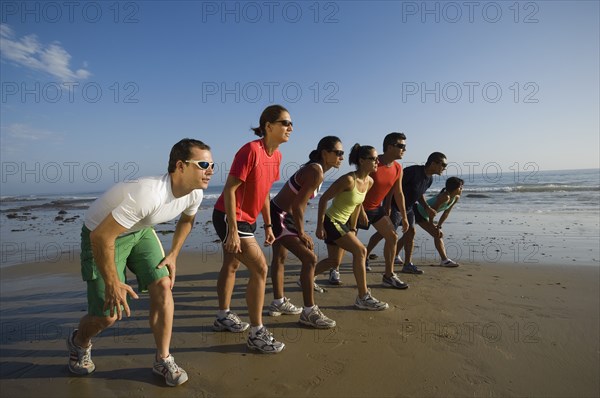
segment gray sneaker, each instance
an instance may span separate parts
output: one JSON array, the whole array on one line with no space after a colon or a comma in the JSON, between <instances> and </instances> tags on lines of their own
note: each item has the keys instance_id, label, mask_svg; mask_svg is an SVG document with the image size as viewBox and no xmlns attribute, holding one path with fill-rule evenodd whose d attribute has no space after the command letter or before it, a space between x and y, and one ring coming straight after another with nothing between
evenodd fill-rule
<instances>
[{"instance_id":1,"label":"gray sneaker","mask_svg":"<svg viewBox=\"0 0 600 398\"><path fill-rule=\"evenodd\" d=\"M399 289L405 289L409 287L409 285L398 278L396 274L392 274L392 277L387 277L384 273L382 280L382 284L387 287L391 287Z\"/></svg>"},{"instance_id":2,"label":"gray sneaker","mask_svg":"<svg viewBox=\"0 0 600 398\"><path fill-rule=\"evenodd\" d=\"M163 359L155 360L153 368L153 373L160 376L164 377L167 385L172 387L180 385L184 383L188 380L188 376L186 371L182 369L176 364L172 355L169 355L169 357Z\"/></svg>"},{"instance_id":3,"label":"gray sneaker","mask_svg":"<svg viewBox=\"0 0 600 398\"><path fill-rule=\"evenodd\" d=\"M250 332L247 342L247 345L250 349L259 351L263 353L279 353L285 348L285 344L281 342L276 341L271 333L263 326L258 331L254 337Z\"/></svg>"},{"instance_id":4,"label":"gray sneaker","mask_svg":"<svg viewBox=\"0 0 600 398\"><path fill-rule=\"evenodd\" d=\"M299 323L316 328L321 329L335 328L336 322L324 315L316 305L315 305L311 311L307 316L303 310L299 319Z\"/></svg>"},{"instance_id":5,"label":"gray sneaker","mask_svg":"<svg viewBox=\"0 0 600 398\"><path fill-rule=\"evenodd\" d=\"M388 309L388 304L380 301L375 298L371 295L370 288L367 293L364 297L357 297L355 302L355 306L360 309L371 310L377 311L382 310Z\"/></svg>"},{"instance_id":6,"label":"gray sneaker","mask_svg":"<svg viewBox=\"0 0 600 398\"><path fill-rule=\"evenodd\" d=\"M329 274L328 282L332 285L342 285L342 284L339 271L337 269L333 268L331 268Z\"/></svg>"},{"instance_id":7,"label":"gray sneaker","mask_svg":"<svg viewBox=\"0 0 600 398\"><path fill-rule=\"evenodd\" d=\"M240 318L233 312L229 311L225 318L218 318L214 320L213 329L216 331L224 331L226 330L230 332L239 333L247 330L250 325L246 322L242 322Z\"/></svg>"},{"instance_id":8,"label":"gray sneaker","mask_svg":"<svg viewBox=\"0 0 600 398\"><path fill-rule=\"evenodd\" d=\"M326 291L326 289L325 289L319 285L315 282L313 282L313 290L319 293L322 293ZM302 287L302 283L300 279L297 281L297 285L300 287Z\"/></svg>"},{"instance_id":9,"label":"gray sneaker","mask_svg":"<svg viewBox=\"0 0 600 398\"><path fill-rule=\"evenodd\" d=\"M459 264L451 259L447 258L449 259L443 260L441 260L440 265L444 267L458 267L459 265Z\"/></svg>"},{"instance_id":10,"label":"gray sneaker","mask_svg":"<svg viewBox=\"0 0 600 398\"><path fill-rule=\"evenodd\" d=\"M68 367L71 372L78 375L88 375L95 371L95 365L91 358L91 350L92 346L91 344L85 348L81 348L74 343L74 338L77 333L77 328L67 337L67 347L69 351L69 358Z\"/></svg>"},{"instance_id":11,"label":"gray sneaker","mask_svg":"<svg viewBox=\"0 0 600 398\"><path fill-rule=\"evenodd\" d=\"M411 262L412 263L408 263L403 266L400 272L410 274L418 274L416 275L425 274L423 273L425 272L416 266Z\"/></svg>"},{"instance_id":12,"label":"gray sneaker","mask_svg":"<svg viewBox=\"0 0 600 398\"><path fill-rule=\"evenodd\" d=\"M278 305L274 303L271 303L268 309L269 316L279 316L283 314L286 315L294 315L302 313L302 308L297 307L291 303L288 298L284 297L284 300L282 304Z\"/></svg>"}]
</instances>

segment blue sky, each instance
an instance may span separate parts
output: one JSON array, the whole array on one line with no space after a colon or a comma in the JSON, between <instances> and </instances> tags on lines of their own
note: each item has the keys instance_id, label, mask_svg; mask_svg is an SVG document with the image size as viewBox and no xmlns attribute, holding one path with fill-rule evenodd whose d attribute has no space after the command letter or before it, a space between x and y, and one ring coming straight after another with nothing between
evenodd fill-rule
<instances>
[{"instance_id":1,"label":"blue sky","mask_svg":"<svg viewBox=\"0 0 600 398\"><path fill-rule=\"evenodd\" d=\"M106 2L30 2L6 1L1 3L1 131L2 195L98 191L126 178L165 173L170 147L181 138L192 137L208 142L219 167L212 184L224 184L229 164L238 148L254 138L251 131L265 106L276 102L288 107L296 126L290 142L282 146L284 178L296 169L323 135L339 135L347 149L356 142L380 148L383 137L391 131L402 131L408 136L404 164L422 163L431 151L445 152L457 173L483 173L490 165L507 173L519 170L599 168L599 1L448 2L439 1L235 2L156 1Z\"/></svg>"}]
</instances>

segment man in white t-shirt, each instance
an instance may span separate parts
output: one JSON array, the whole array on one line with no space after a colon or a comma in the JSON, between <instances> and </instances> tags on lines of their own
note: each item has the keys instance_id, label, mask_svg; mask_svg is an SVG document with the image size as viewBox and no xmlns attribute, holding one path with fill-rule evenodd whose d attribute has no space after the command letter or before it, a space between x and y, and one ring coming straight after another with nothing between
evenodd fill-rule
<instances>
[{"instance_id":1,"label":"man in white t-shirt","mask_svg":"<svg viewBox=\"0 0 600 398\"><path fill-rule=\"evenodd\" d=\"M167 385L176 386L188 380L187 372L178 367L169 351L174 313L172 290L176 274L176 260L180 250L193 225L195 216L213 172L214 166L209 146L200 141L192 139L183 139L171 148L167 175L156 177L146 177L130 182L123 182L114 186L92 204L86 214L82 230L81 257L82 278L87 282L88 314L81 318L78 328L66 339L70 354L69 371L79 375L88 375L96 369L91 357L91 339L105 329L111 326L125 314L131 316L126 296L139 297L126 282L126 267L136 275L139 292L149 291L150 300L150 324L157 348L153 372L165 378ZM179 216L170 251L166 255L153 228L154 225L172 220Z\"/></svg>"}]
</instances>

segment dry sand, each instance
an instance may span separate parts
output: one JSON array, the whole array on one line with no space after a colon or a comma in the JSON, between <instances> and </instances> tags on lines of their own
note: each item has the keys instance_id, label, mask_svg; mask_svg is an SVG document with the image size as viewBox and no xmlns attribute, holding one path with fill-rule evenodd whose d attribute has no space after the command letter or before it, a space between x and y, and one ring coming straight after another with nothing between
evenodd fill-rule
<instances>
[{"instance_id":1,"label":"dry sand","mask_svg":"<svg viewBox=\"0 0 600 398\"><path fill-rule=\"evenodd\" d=\"M600 394L599 277L599 266L571 266L468 263L454 269L424 266L426 274L401 276L411 287L405 291L381 288L381 260L367 278L375 296L390 303L390 309L382 312L359 311L352 306L357 291L348 265L342 268L343 287L332 287L315 297L322 310L339 324L334 330L315 330L299 326L296 316L264 317L265 325L288 346L282 353L274 356L249 353L245 345L246 334L216 333L211 328L217 305L215 284L221 256L183 253L178 262L179 272L175 289L176 314L171 353L191 377L185 385L172 389L151 373L154 345L147 321L148 297L133 302L133 315L94 340L93 357L97 372L84 378L69 375L65 339L86 310L85 287L78 274L78 261L21 265L1 269L1 350L0 393L2 397L226 397L230 396L409 397L486 397L509 396L596 397ZM286 277L286 293L296 305L302 303L300 290L295 283L299 273L298 261L290 261ZM240 270L231 308L247 321L244 297L247 272ZM266 303L272 299L270 283L267 287Z\"/></svg>"}]
</instances>

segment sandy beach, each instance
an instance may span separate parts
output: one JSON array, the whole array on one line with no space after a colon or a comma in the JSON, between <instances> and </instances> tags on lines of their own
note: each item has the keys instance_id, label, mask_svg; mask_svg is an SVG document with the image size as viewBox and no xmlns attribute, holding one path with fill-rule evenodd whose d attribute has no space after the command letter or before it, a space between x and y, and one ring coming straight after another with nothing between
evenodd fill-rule
<instances>
[{"instance_id":1,"label":"sandy beach","mask_svg":"<svg viewBox=\"0 0 600 398\"><path fill-rule=\"evenodd\" d=\"M87 378L69 375L65 339L87 309L78 260L20 265L1 269L2 330L0 390L3 397L103 397L107 396L156 397L302 396L377 397L496 397L500 396L595 397L599 392L599 269L595 264L556 266L548 264L464 263L456 270L424 265L425 275L402 275L411 286L405 292L383 288L380 284L383 267L380 258L367 278L375 296L390 303L390 310L375 313L353 309L356 288L347 260L342 267L343 287L329 287L315 298L321 309L339 324L334 330L316 330L299 326L296 316L264 317L265 325L288 346L282 354L270 356L249 352L245 345L246 334L216 333L211 328L217 304L216 279L221 260L220 254L185 253L180 256L175 291L176 313L171 353L190 376L189 382L177 388L169 388L151 372L154 342L147 324L148 297L134 302L132 315L94 340L93 358L98 369ZM301 292L295 283L299 274L299 262L291 260L287 268L286 293L296 304L301 304ZM240 270L231 308L247 321L244 297L247 272ZM265 301L273 299L269 282Z\"/></svg>"}]
</instances>

